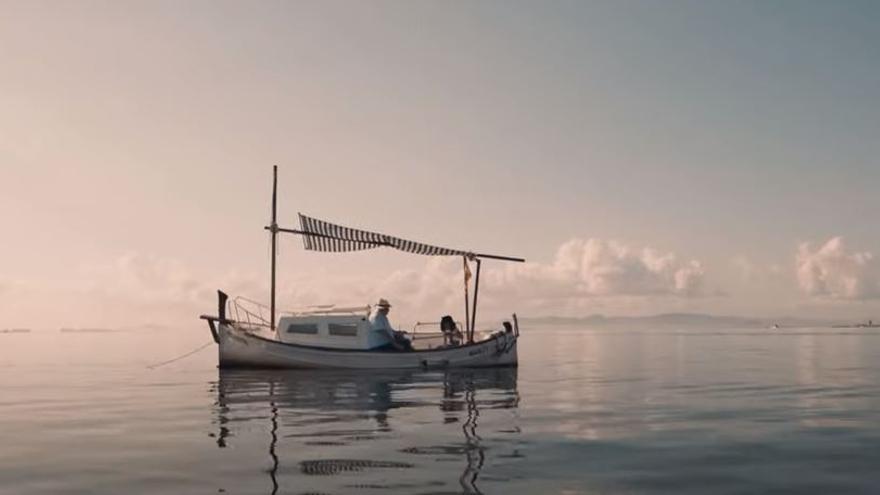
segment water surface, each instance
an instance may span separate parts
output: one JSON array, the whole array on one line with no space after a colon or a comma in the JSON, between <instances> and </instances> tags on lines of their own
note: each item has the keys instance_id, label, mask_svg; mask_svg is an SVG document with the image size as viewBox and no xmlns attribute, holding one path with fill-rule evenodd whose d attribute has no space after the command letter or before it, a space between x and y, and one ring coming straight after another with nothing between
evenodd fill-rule
<instances>
[{"instance_id":1,"label":"water surface","mask_svg":"<svg viewBox=\"0 0 880 495\"><path fill-rule=\"evenodd\" d=\"M523 330L519 369L400 372L217 371L214 346L188 358L153 369L147 367L194 349L207 340L207 330L196 327L177 331L79 332L34 332L0 335L0 494L85 493L530 493L677 494L700 493L880 493L880 331L847 329L736 330L543 327Z\"/></svg>"}]
</instances>

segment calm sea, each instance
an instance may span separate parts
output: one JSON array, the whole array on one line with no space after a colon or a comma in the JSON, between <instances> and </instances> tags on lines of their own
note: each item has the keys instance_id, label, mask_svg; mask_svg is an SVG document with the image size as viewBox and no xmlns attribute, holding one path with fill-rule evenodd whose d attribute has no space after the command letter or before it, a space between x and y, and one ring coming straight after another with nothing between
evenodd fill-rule
<instances>
[{"instance_id":1,"label":"calm sea","mask_svg":"<svg viewBox=\"0 0 880 495\"><path fill-rule=\"evenodd\" d=\"M815 329L731 330L541 327L523 329L519 368L439 372L316 372L218 371L214 346L183 360L153 369L147 366L182 354L209 340L207 328L195 327L176 331L138 331L98 333L42 332L0 335L0 494L228 493L233 494L392 494L491 493L504 494L750 494L755 493L880 494L880 331Z\"/></svg>"}]
</instances>

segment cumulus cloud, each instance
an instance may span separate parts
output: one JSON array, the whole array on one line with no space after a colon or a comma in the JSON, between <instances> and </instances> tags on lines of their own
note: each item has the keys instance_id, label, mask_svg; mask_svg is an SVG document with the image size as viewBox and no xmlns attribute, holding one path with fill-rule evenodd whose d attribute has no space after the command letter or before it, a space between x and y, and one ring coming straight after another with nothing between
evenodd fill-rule
<instances>
[{"instance_id":1,"label":"cumulus cloud","mask_svg":"<svg viewBox=\"0 0 880 495\"><path fill-rule=\"evenodd\" d=\"M641 308L647 298L684 300L705 294L705 271L701 263L695 260L682 260L672 253L663 253L651 248L633 247L620 242L595 239L575 239L562 244L550 263L512 263L484 262L481 276L479 305L482 316L501 315L516 310L532 313L580 313L599 310L624 311ZM464 312L462 260L457 258L429 258L421 268L394 271L367 288L334 291L335 298L370 302L381 296L391 299L400 317L418 315L429 317L449 312Z\"/></svg>"},{"instance_id":2,"label":"cumulus cloud","mask_svg":"<svg viewBox=\"0 0 880 495\"><path fill-rule=\"evenodd\" d=\"M620 242L595 239L575 239L562 244L549 263L514 263L484 262L480 282L481 289L479 299L480 319L505 316L514 311L530 314L581 314L600 311L621 312L644 311L648 302L657 303L657 308L679 307L677 302L705 294L705 272L701 263L695 260L682 260L672 253L663 253L651 248L633 247ZM361 293L362 301L371 302L378 296L393 300L397 322L409 324L404 318L431 318L448 313L460 316L464 306L462 261L458 258L429 258L421 268L394 271ZM346 292L337 291L337 299Z\"/></svg>"},{"instance_id":3,"label":"cumulus cloud","mask_svg":"<svg viewBox=\"0 0 880 495\"><path fill-rule=\"evenodd\" d=\"M96 275L94 289L102 289L111 293L135 296L143 301L178 302L186 302L197 301L204 298L208 289L198 282L198 280L181 261L139 253L126 253L109 264L92 269Z\"/></svg>"},{"instance_id":4,"label":"cumulus cloud","mask_svg":"<svg viewBox=\"0 0 880 495\"><path fill-rule=\"evenodd\" d=\"M489 318L516 310L532 314L567 313L580 314L587 311L643 309L647 298L684 300L703 293L705 273L701 264L694 260L681 260L674 255L649 248L636 248L614 241L577 239L562 244L550 263L484 263L480 283L480 315ZM102 264L83 268L78 280L14 298L16 306L21 307L25 300L50 299L56 301L57 309L45 323L49 325L128 325L146 322L176 325L199 324L194 315L212 311L216 303L216 289L221 288L232 296L241 295L264 303L268 297L268 281L264 273L197 274L183 261L141 253L128 253ZM395 270L377 278L323 272L294 278L282 276L278 288L278 304L282 310L315 304L357 305L370 303L381 297L392 299L398 323L410 324L417 319L438 317L447 313L461 316L464 307L462 259L432 256L419 268ZM7 283L0 286L8 294L14 287Z\"/></svg>"},{"instance_id":5,"label":"cumulus cloud","mask_svg":"<svg viewBox=\"0 0 880 495\"><path fill-rule=\"evenodd\" d=\"M733 257L730 261L741 281L748 284L758 284L765 285L769 283L778 283L781 277L787 273L779 264L774 263L768 264L764 264L755 261L744 255L738 255Z\"/></svg>"},{"instance_id":6,"label":"cumulus cloud","mask_svg":"<svg viewBox=\"0 0 880 495\"><path fill-rule=\"evenodd\" d=\"M736 269L743 281L747 282L751 282L755 279L759 272L758 267L747 257L743 255L737 255L731 259L731 262Z\"/></svg>"},{"instance_id":7,"label":"cumulus cloud","mask_svg":"<svg viewBox=\"0 0 880 495\"><path fill-rule=\"evenodd\" d=\"M796 257L796 274L800 289L809 295L817 297L828 297L838 299L868 299L880 296L880 286L878 286L878 263L871 252L847 252L843 237L833 237L822 246L815 248L809 243L800 244Z\"/></svg>"},{"instance_id":8,"label":"cumulus cloud","mask_svg":"<svg viewBox=\"0 0 880 495\"><path fill-rule=\"evenodd\" d=\"M256 299L265 299L266 283L255 275L230 270L222 274L199 274L182 260L138 252L129 252L102 263L81 266L75 279L35 288L20 298L20 305L27 305L27 300L51 299L56 306L51 315L44 315L45 325L68 326L97 326L122 327L148 323L171 325L198 325L197 314L216 311L216 289L223 289L233 295L243 295Z\"/></svg>"},{"instance_id":9,"label":"cumulus cloud","mask_svg":"<svg viewBox=\"0 0 880 495\"><path fill-rule=\"evenodd\" d=\"M464 285L462 259L438 257L428 259L421 268L394 271L364 292L367 302L373 302L379 297L391 298L396 307L402 310L399 314L407 314L413 317L424 316L438 316L462 307L464 302L463 289Z\"/></svg>"},{"instance_id":10,"label":"cumulus cloud","mask_svg":"<svg viewBox=\"0 0 880 495\"><path fill-rule=\"evenodd\" d=\"M695 260L682 261L673 253L662 253L650 247L635 248L616 241L596 239L575 239L560 245L552 264L529 264L518 266L509 266L496 283L532 287L542 294L560 297L598 297L667 295L678 296L694 296L703 293L705 272L701 263Z\"/></svg>"}]
</instances>

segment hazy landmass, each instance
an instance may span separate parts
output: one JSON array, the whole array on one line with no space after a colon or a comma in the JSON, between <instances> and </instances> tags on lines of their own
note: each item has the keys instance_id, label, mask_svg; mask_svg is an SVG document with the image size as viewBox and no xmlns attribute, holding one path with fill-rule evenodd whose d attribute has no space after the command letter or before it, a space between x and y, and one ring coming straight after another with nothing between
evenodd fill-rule
<instances>
[{"instance_id":1,"label":"hazy landmass","mask_svg":"<svg viewBox=\"0 0 880 495\"><path fill-rule=\"evenodd\" d=\"M115 328L69 327L63 327L59 329L60 332L67 333L113 333L117 332L164 331L169 330L171 327L159 324L142 324L138 325L133 325Z\"/></svg>"},{"instance_id":2,"label":"hazy landmass","mask_svg":"<svg viewBox=\"0 0 880 495\"><path fill-rule=\"evenodd\" d=\"M149 332L162 331L166 331L171 330L175 328L167 325L151 323L144 323L146 324L141 324L123 327L118 330L123 331L134 331L138 332L143 331ZM198 323L202 323L202 322L195 320Z\"/></svg>"},{"instance_id":3,"label":"hazy landmass","mask_svg":"<svg viewBox=\"0 0 880 495\"><path fill-rule=\"evenodd\" d=\"M875 319L872 326L868 324L868 320L857 320L804 318L785 316L775 318L769 317L751 317L694 313L663 313L654 315L638 316L609 316L598 314L576 317L551 316L521 317L520 322L528 325L557 326L617 327L622 328L629 326L640 327L679 327L702 328L802 328L807 327L830 328L880 328ZM63 327L59 329L42 329L12 328L0 329L0 334L19 334L36 332L89 333L151 332L176 331L183 327L148 323L117 327Z\"/></svg>"},{"instance_id":4,"label":"hazy landmass","mask_svg":"<svg viewBox=\"0 0 880 495\"><path fill-rule=\"evenodd\" d=\"M108 333L120 331L116 329L104 328L76 328L64 327L59 329L60 332L67 333Z\"/></svg>"},{"instance_id":5,"label":"hazy landmass","mask_svg":"<svg viewBox=\"0 0 880 495\"><path fill-rule=\"evenodd\" d=\"M665 313L656 315L642 316L608 316L597 314L581 317L566 317L550 316L523 318L522 322L546 325L575 325L598 326L653 326L664 327L673 326L721 328L766 328L776 325L780 327L828 327L849 323L838 320L814 319L791 317L765 318L714 315L695 313Z\"/></svg>"}]
</instances>

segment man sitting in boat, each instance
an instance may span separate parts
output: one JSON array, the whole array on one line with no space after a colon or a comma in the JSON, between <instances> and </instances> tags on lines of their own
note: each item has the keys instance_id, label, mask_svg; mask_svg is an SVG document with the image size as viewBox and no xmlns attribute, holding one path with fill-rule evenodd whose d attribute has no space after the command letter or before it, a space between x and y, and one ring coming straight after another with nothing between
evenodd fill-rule
<instances>
[{"instance_id":1,"label":"man sitting in boat","mask_svg":"<svg viewBox=\"0 0 880 495\"><path fill-rule=\"evenodd\" d=\"M412 350L411 342L403 334L404 332L397 331L392 328L387 316L390 310L391 304L385 299L379 299L373 312L370 317L371 328L368 337L368 345L371 350L396 350L403 351Z\"/></svg>"}]
</instances>

